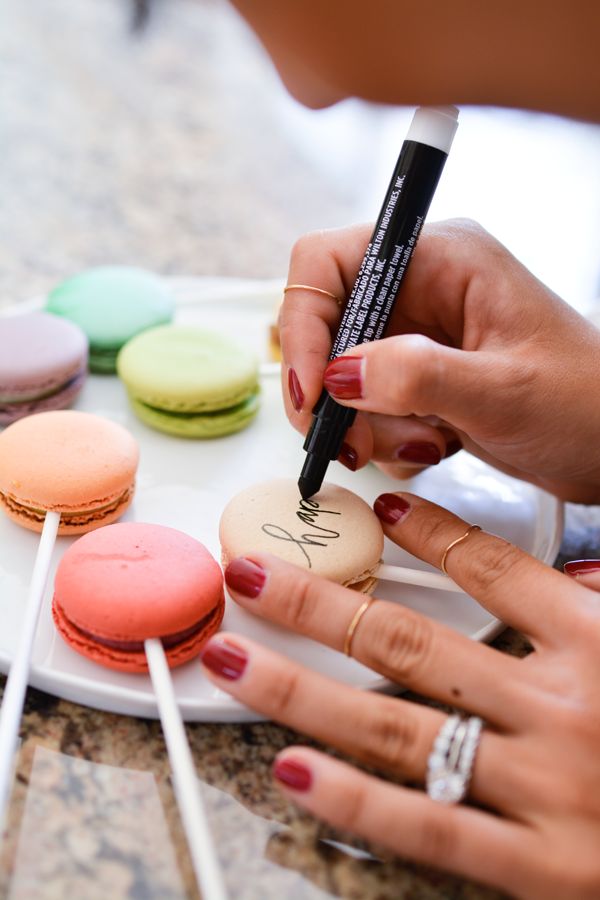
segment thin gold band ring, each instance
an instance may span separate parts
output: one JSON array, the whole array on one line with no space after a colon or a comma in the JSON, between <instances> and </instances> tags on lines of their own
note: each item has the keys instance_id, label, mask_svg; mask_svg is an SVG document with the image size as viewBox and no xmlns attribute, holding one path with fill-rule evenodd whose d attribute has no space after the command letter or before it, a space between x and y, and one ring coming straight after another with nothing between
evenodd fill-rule
<instances>
[{"instance_id":1,"label":"thin gold band ring","mask_svg":"<svg viewBox=\"0 0 600 900\"><path fill-rule=\"evenodd\" d=\"M361 620L366 612L376 599L375 597L368 597L357 610L351 620L347 630L344 642L343 651L347 656L351 656L352 642L357 628Z\"/></svg>"},{"instance_id":2,"label":"thin gold band ring","mask_svg":"<svg viewBox=\"0 0 600 900\"><path fill-rule=\"evenodd\" d=\"M446 567L446 563L449 552L456 546L466 540L473 531L482 531L481 526L474 524L469 526L465 533L450 543L446 548L442 556L440 567L442 572L446 575L448 575Z\"/></svg>"},{"instance_id":3,"label":"thin gold band ring","mask_svg":"<svg viewBox=\"0 0 600 900\"><path fill-rule=\"evenodd\" d=\"M343 306L343 300L333 293L325 289L303 284L288 284L283 291L284 294L291 290L299 289L313 292L330 298L336 301L336 302L339 307Z\"/></svg>"}]
</instances>

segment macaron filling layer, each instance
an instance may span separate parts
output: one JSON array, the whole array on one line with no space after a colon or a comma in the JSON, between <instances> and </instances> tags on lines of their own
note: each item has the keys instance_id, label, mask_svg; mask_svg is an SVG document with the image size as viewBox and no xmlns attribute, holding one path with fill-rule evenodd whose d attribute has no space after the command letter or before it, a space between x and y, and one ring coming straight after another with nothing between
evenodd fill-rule
<instances>
[{"instance_id":1,"label":"macaron filling layer","mask_svg":"<svg viewBox=\"0 0 600 900\"><path fill-rule=\"evenodd\" d=\"M343 586L361 593L367 594L371 594L375 587L378 581L376 574L376 572L383 560L381 560L376 566L362 574L358 578L343 582Z\"/></svg>"},{"instance_id":2,"label":"macaron filling layer","mask_svg":"<svg viewBox=\"0 0 600 900\"><path fill-rule=\"evenodd\" d=\"M99 517L103 518L118 510L121 506L129 504L134 492L134 485L130 485L122 493L108 501L86 509L60 510L62 526L75 525L84 525L89 522L93 522ZM5 508L16 516L40 523L44 521L46 514L48 510L29 505L11 495L0 492L0 502Z\"/></svg>"},{"instance_id":3,"label":"macaron filling layer","mask_svg":"<svg viewBox=\"0 0 600 900\"><path fill-rule=\"evenodd\" d=\"M218 408L203 408L201 404L196 407L185 410L175 409L171 409L167 407L160 407L135 398L135 402L140 406L153 412L184 419L194 418L200 416L209 418L240 413L249 408L254 409L259 392L258 387L250 396L246 396L242 401L236 402L232 405L224 405Z\"/></svg>"},{"instance_id":4,"label":"macaron filling layer","mask_svg":"<svg viewBox=\"0 0 600 900\"><path fill-rule=\"evenodd\" d=\"M97 635L75 624L67 615L55 597L53 602L59 615L65 620L69 627L82 637L107 648L127 652L144 652L144 640L120 640ZM165 649L173 649L204 631L212 622L221 616L222 612L219 606L210 611L207 615L187 628L172 634L158 637Z\"/></svg>"},{"instance_id":5,"label":"macaron filling layer","mask_svg":"<svg viewBox=\"0 0 600 900\"><path fill-rule=\"evenodd\" d=\"M0 408L4 405L10 406L29 403L34 400L40 400L48 398L55 394L71 388L81 379L85 376L87 370L87 366L80 366L76 371L65 380L57 384L48 384L47 386L39 387L33 386L17 390L0 390Z\"/></svg>"},{"instance_id":6,"label":"macaron filling layer","mask_svg":"<svg viewBox=\"0 0 600 900\"><path fill-rule=\"evenodd\" d=\"M111 348L99 348L90 344L90 367L93 371L95 367L103 371L108 368L112 374L116 371L116 359L122 345Z\"/></svg>"}]
</instances>

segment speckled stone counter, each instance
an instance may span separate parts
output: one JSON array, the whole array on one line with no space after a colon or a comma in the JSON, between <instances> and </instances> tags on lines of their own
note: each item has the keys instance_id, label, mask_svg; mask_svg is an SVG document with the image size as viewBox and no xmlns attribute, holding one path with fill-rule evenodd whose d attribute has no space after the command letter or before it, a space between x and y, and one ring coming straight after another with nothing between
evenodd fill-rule
<instances>
[{"instance_id":1,"label":"speckled stone counter","mask_svg":"<svg viewBox=\"0 0 600 900\"><path fill-rule=\"evenodd\" d=\"M136 263L163 274L281 277L285 272L291 244L305 230L353 221L357 208L357 187L334 182L302 145L289 102L249 33L221 2L157 1L147 30L132 35L127 0L6 1L3 5L0 39L0 130L3 136L0 182L0 305L7 306L42 292L67 275L101 262ZM198 896L173 796L163 740L159 723L93 711L32 690L28 694L14 789L0 860L0 896L16 900L155 898L181 900ZM187 729L231 897L237 900L301 900L330 896L359 900L469 898L480 900L498 895L480 887L406 863L330 831L290 806L271 783L270 766L276 752L299 737L275 724L190 725ZM562 551L566 558L600 555L600 517L595 512L570 507ZM521 654L528 650L521 636L507 630L494 644L507 652Z\"/></svg>"}]
</instances>

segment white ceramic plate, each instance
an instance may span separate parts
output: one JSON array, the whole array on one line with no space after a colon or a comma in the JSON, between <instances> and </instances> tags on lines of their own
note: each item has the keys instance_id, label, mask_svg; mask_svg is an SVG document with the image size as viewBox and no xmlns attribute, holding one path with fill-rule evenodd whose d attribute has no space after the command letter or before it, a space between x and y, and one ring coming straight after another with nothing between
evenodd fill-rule
<instances>
[{"instance_id":1,"label":"white ceramic plate","mask_svg":"<svg viewBox=\"0 0 600 900\"><path fill-rule=\"evenodd\" d=\"M262 408L256 421L242 433L211 441L192 441L165 436L144 426L130 412L123 387L117 378L91 375L75 407L122 422L135 436L141 445L141 460L135 500L124 519L158 523L178 528L198 538L219 559L218 528L220 513L228 499L250 483L273 477L297 477L303 460L302 439L284 419L278 377L264 377ZM408 488L457 512L466 519L507 538L543 561L552 562L559 548L563 525L563 507L556 499L534 487L509 478L462 452L413 479ZM30 684L60 697L108 711L147 717L158 717L149 677L107 671L75 653L57 636L49 613L54 569L73 538L59 538L54 552L51 575L35 643ZM177 300L177 321L198 323L228 333L250 345L266 360L268 330L281 289L281 283L211 279L172 279L171 284ZM305 638L295 636L247 614L229 600L223 628L248 635L321 672L365 689L385 689L391 686L367 668ZM38 537L0 516L0 669L6 673L18 634ZM388 583L380 585L376 595L403 603L453 627L476 640L490 640L503 626L468 596ZM198 662L192 662L172 673L182 714L189 721L251 721L257 716L211 685L202 675ZM369 503L390 487L390 482L372 465L355 474L332 462L327 478L360 493ZM428 567L388 543L384 552L385 562L424 568ZM41 305L34 301L19 306L20 311Z\"/></svg>"}]
</instances>

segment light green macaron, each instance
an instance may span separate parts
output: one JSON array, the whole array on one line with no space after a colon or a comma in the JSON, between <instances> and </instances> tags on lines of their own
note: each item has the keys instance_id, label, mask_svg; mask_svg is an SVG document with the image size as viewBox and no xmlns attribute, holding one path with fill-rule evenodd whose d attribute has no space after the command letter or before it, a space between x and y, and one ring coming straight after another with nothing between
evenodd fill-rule
<instances>
[{"instance_id":1,"label":"light green macaron","mask_svg":"<svg viewBox=\"0 0 600 900\"><path fill-rule=\"evenodd\" d=\"M75 322L87 335L89 342L89 367L93 372L115 373L117 354L126 342L145 329L170 322L174 313L174 301L161 278L141 268L125 266L103 266L82 272L58 285L49 295L47 301L47 310Z\"/></svg>"},{"instance_id":2,"label":"light green macaron","mask_svg":"<svg viewBox=\"0 0 600 900\"><path fill-rule=\"evenodd\" d=\"M134 411L143 422L151 427L176 436L191 438L214 438L240 431L254 419L259 407L258 362L254 355L223 335L188 325L165 325L148 330L129 341L121 351L117 360L117 372L125 385Z\"/></svg>"}]
</instances>

